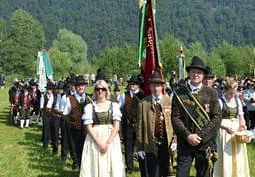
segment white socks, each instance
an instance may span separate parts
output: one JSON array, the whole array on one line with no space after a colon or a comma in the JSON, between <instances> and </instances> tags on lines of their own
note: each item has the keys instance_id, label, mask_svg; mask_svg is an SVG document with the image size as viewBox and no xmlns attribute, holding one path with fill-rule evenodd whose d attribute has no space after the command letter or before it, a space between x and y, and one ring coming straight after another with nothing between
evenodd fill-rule
<instances>
[{"instance_id":1,"label":"white socks","mask_svg":"<svg viewBox=\"0 0 255 177\"><path fill-rule=\"evenodd\" d=\"M24 126L25 120L20 120L20 128L23 128Z\"/></svg>"},{"instance_id":2,"label":"white socks","mask_svg":"<svg viewBox=\"0 0 255 177\"><path fill-rule=\"evenodd\" d=\"M29 119L26 119L26 123L25 127L28 128L29 126Z\"/></svg>"}]
</instances>

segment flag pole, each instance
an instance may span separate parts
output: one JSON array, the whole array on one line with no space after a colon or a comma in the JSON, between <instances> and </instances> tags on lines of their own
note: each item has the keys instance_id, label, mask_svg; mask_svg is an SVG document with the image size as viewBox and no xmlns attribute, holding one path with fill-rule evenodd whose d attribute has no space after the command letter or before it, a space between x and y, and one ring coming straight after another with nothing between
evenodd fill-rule
<instances>
[{"instance_id":1,"label":"flag pole","mask_svg":"<svg viewBox=\"0 0 255 177\"><path fill-rule=\"evenodd\" d=\"M185 57L183 48L181 45L180 49L179 62L179 80L181 80L185 79Z\"/></svg>"},{"instance_id":2,"label":"flag pole","mask_svg":"<svg viewBox=\"0 0 255 177\"><path fill-rule=\"evenodd\" d=\"M141 67L141 63L143 55L143 37L145 25L145 16L147 4L147 1L145 0L142 2L140 3L143 3L142 8L142 12L141 23L140 27L139 42L139 57L138 55L139 59L139 67Z\"/></svg>"}]
</instances>

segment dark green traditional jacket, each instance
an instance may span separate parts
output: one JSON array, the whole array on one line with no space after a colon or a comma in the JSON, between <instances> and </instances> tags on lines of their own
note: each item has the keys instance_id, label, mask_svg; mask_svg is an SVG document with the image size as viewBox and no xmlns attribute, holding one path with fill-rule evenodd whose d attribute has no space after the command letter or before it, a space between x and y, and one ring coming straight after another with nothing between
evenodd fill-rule
<instances>
[{"instance_id":1,"label":"dark green traditional jacket","mask_svg":"<svg viewBox=\"0 0 255 177\"><path fill-rule=\"evenodd\" d=\"M197 99L200 104L208 114L210 118L210 119L209 123L200 130L199 130L185 112L181 105L179 104L177 99L174 95L172 106L172 122L173 128L177 136L177 145L185 148L189 148L193 147L187 142L187 135L195 133L199 135L202 139L201 143L195 148L197 148L202 151L205 151L209 145L212 149L216 148L215 145L214 138L216 137L218 130L220 127L220 125L222 117L220 106L218 99L218 94L216 90L212 88L210 88L206 86L202 86L201 90L197 93L199 94L194 95Z\"/></svg>"}]
</instances>

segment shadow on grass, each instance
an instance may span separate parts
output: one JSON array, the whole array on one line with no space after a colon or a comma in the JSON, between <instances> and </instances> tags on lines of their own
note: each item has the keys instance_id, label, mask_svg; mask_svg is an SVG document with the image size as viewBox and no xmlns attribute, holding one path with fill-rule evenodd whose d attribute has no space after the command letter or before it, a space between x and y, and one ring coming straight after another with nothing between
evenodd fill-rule
<instances>
[{"instance_id":1,"label":"shadow on grass","mask_svg":"<svg viewBox=\"0 0 255 177\"><path fill-rule=\"evenodd\" d=\"M29 132L25 132L24 135L24 141L17 143L19 144L26 147L28 149L28 153L29 167L36 171L38 171L38 177L72 177L79 176L79 171L73 171L71 168L71 163L70 159L68 159L67 164L63 165L60 160L60 156L53 156L52 153L52 149L49 145L49 148L45 149L42 147L41 138L41 133L37 132L38 129L31 129L31 131Z\"/></svg>"},{"instance_id":2,"label":"shadow on grass","mask_svg":"<svg viewBox=\"0 0 255 177\"><path fill-rule=\"evenodd\" d=\"M1 108L0 117L0 123L6 124L8 126L15 126L9 119L10 112L10 108L7 106L3 108Z\"/></svg>"}]
</instances>

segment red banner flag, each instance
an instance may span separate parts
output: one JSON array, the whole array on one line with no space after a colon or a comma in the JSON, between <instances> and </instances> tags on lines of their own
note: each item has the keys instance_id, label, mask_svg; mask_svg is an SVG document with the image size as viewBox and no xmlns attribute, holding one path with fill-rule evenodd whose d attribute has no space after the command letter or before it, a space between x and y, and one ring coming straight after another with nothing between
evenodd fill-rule
<instances>
[{"instance_id":1,"label":"red banner flag","mask_svg":"<svg viewBox=\"0 0 255 177\"><path fill-rule=\"evenodd\" d=\"M162 70L162 66L160 62L159 52L158 47L157 40L157 36L155 22L155 1L153 0L140 0L140 7L141 13L140 28L139 49L139 65L141 68L142 75L144 79L144 84L143 82L142 89L143 89L146 96L151 94L148 85L148 81L151 75L154 71L157 71L160 75L163 80Z\"/></svg>"}]
</instances>

